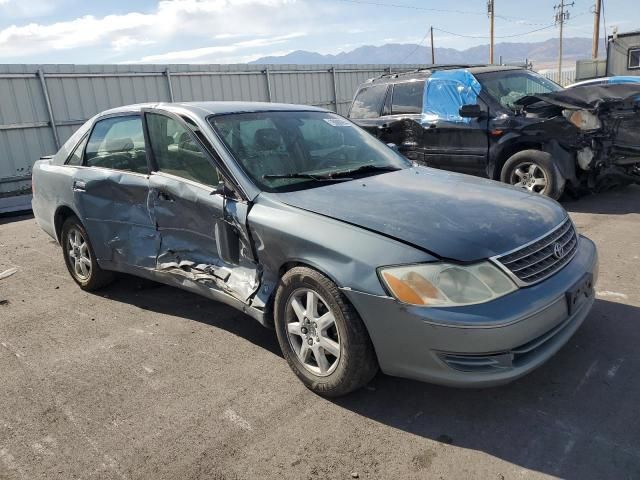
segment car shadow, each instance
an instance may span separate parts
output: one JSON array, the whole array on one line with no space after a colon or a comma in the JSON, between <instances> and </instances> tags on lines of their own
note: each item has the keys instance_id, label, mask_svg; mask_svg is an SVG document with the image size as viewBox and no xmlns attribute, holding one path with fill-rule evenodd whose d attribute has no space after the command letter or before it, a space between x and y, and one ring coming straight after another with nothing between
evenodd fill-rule
<instances>
[{"instance_id":1,"label":"car shadow","mask_svg":"<svg viewBox=\"0 0 640 480\"><path fill-rule=\"evenodd\" d=\"M228 331L278 356L282 357L274 331L262 326L255 320L234 308L190 292L156 282L125 274L118 274L118 279L111 285L95 293L96 295L105 296L112 300L137 306L141 309L174 316L195 321Z\"/></svg>"},{"instance_id":2,"label":"car shadow","mask_svg":"<svg viewBox=\"0 0 640 480\"><path fill-rule=\"evenodd\" d=\"M640 308L619 303L597 300L591 313L577 333L561 351L542 367L512 384L488 389L454 389L379 375L367 388L335 401L337 405L380 423L415 435L464 448L483 452L525 468L569 479L634 478L640 475L640 378L636 375L640 364L640 350L632 339L639 335Z\"/></svg>"},{"instance_id":3,"label":"car shadow","mask_svg":"<svg viewBox=\"0 0 640 480\"><path fill-rule=\"evenodd\" d=\"M547 363L527 376L509 385L486 389L454 389L379 374L367 387L345 397L328 401L364 417L410 434L467 449L480 451L524 468L569 479L634 478L640 474L640 410L637 403L640 398L640 350L637 345L640 308L620 303L597 300L592 311L583 325L565 347ZM113 300L133 304L143 309L188 319L226 330L281 357L275 334L235 309L188 292L123 274L121 279L100 293Z\"/></svg>"},{"instance_id":4,"label":"car shadow","mask_svg":"<svg viewBox=\"0 0 640 480\"><path fill-rule=\"evenodd\" d=\"M33 213L21 211L22 212L6 212L0 214L0 225L26 220L33 219L34 217Z\"/></svg>"},{"instance_id":5,"label":"car shadow","mask_svg":"<svg viewBox=\"0 0 640 480\"><path fill-rule=\"evenodd\" d=\"M640 213L640 185L631 185L629 186L616 188L605 192L593 193L587 194L577 199L565 198L561 202L564 208L570 212L577 213L616 214L616 215L634 213Z\"/></svg>"}]
</instances>

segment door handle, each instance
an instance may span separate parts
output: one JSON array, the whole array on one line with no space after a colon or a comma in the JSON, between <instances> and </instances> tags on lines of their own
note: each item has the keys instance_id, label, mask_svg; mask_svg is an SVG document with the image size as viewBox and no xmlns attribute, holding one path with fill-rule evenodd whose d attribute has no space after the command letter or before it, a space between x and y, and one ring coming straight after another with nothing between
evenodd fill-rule
<instances>
[{"instance_id":1,"label":"door handle","mask_svg":"<svg viewBox=\"0 0 640 480\"><path fill-rule=\"evenodd\" d=\"M159 199L165 201L172 202L174 201L173 197L169 194L163 191L159 191L158 193L158 197Z\"/></svg>"},{"instance_id":2,"label":"door handle","mask_svg":"<svg viewBox=\"0 0 640 480\"><path fill-rule=\"evenodd\" d=\"M85 192L86 190L86 182L84 181L79 180L75 180L73 181L73 185L72 187L73 191L81 192Z\"/></svg>"}]
</instances>

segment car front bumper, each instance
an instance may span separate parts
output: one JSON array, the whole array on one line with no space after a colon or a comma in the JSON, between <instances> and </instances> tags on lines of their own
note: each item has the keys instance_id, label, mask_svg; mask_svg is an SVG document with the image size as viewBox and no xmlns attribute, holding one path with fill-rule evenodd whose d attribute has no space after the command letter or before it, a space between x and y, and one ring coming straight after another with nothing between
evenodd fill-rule
<instances>
[{"instance_id":1,"label":"car front bumper","mask_svg":"<svg viewBox=\"0 0 640 480\"><path fill-rule=\"evenodd\" d=\"M503 384L519 378L542 364L559 350L577 330L587 316L594 302L595 283L597 279L598 259L596 247L591 240L581 236L578 249L574 257L562 270L540 283L521 289L491 302L463 307L433 308L404 305L389 297L372 295L348 289L342 290L358 311L367 327L376 351L381 370L386 374L451 386L468 387L483 387ZM586 282L591 288L583 295L577 305L570 307L567 293Z\"/></svg>"}]
</instances>

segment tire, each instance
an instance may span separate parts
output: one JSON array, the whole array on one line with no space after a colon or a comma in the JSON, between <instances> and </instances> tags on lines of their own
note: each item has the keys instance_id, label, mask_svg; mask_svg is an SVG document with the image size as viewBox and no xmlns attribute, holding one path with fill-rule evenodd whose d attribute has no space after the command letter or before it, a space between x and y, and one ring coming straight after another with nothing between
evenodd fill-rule
<instances>
[{"instance_id":1,"label":"tire","mask_svg":"<svg viewBox=\"0 0 640 480\"><path fill-rule=\"evenodd\" d=\"M519 186L533 193L539 193L550 197L557 200L562 195L565 185L565 179L556 167L550 154L539 150L524 150L515 154L508 159L503 166L501 172L501 181L512 185Z\"/></svg>"},{"instance_id":2,"label":"tire","mask_svg":"<svg viewBox=\"0 0 640 480\"><path fill-rule=\"evenodd\" d=\"M306 267L296 267L285 273L280 282L274 302L274 321L278 339L282 352L290 367L302 382L313 392L326 397L336 397L347 394L364 386L373 378L379 369L373 346L367 331L357 312L333 282L319 272ZM309 294L316 296L314 313L314 301L309 302Z\"/></svg>"},{"instance_id":3,"label":"tire","mask_svg":"<svg viewBox=\"0 0 640 480\"><path fill-rule=\"evenodd\" d=\"M77 217L73 216L66 219L62 226L61 235L61 244L65 263L70 274L74 281L84 290L89 291L93 291L103 287L112 282L114 278L113 272L102 270L97 262L95 254L86 231L82 224Z\"/></svg>"}]
</instances>

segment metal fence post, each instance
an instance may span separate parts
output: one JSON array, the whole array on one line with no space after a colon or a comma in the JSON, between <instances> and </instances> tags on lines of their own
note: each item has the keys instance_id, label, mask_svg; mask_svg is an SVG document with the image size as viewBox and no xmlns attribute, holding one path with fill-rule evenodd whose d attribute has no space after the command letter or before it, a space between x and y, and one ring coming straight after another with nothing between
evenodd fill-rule
<instances>
[{"instance_id":1,"label":"metal fence post","mask_svg":"<svg viewBox=\"0 0 640 480\"><path fill-rule=\"evenodd\" d=\"M267 101L270 102L272 101L272 96L271 85L269 69L267 66L263 72L265 74L267 93Z\"/></svg>"},{"instance_id":2,"label":"metal fence post","mask_svg":"<svg viewBox=\"0 0 640 480\"><path fill-rule=\"evenodd\" d=\"M170 102L174 102L174 95L172 86L170 69L167 67L164 72L167 80L168 90L169 94Z\"/></svg>"},{"instance_id":3,"label":"metal fence post","mask_svg":"<svg viewBox=\"0 0 640 480\"><path fill-rule=\"evenodd\" d=\"M54 138L54 141L57 149L60 149L60 142L54 117L47 86L44 73L41 68L37 70L37 75L39 78L44 97L45 103L48 113L50 124Z\"/></svg>"},{"instance_id":4,"label":"metal fence post","mask_svg":"<svg viewBox=\"0 0 640 480\"><path fill-rule=\"evenodd\" d=\"M338 111L338 96L337 91L336 72L335 65L333 65L331 69L332 77L333 91L335 110L336 114Z\"/></svg>"}]
</instances>

